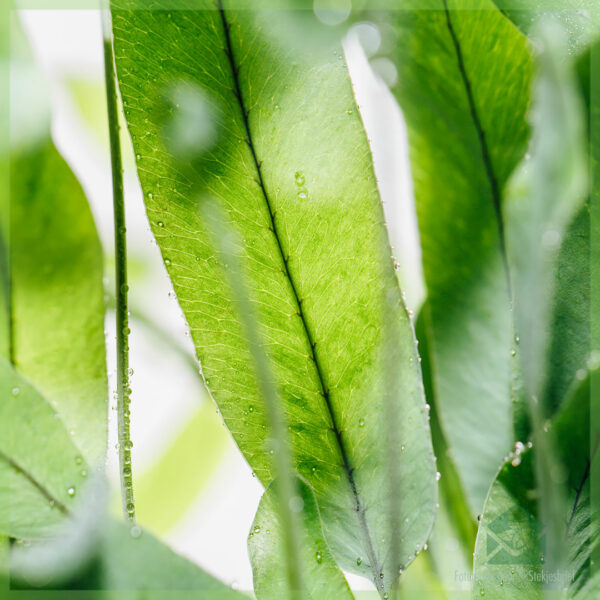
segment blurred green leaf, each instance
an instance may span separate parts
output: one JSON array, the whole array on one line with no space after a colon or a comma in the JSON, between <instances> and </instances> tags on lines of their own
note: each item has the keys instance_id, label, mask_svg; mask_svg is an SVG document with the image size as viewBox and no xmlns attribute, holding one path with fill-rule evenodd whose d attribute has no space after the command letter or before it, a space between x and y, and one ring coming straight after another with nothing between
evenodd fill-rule
<instances>
[{"instance_id":1,"label":"blurred green leaf","mask_svg":"<svg viewBox=\"0 0 600 600\"><path fill-rule=\"evenodd\" d=\"M302 531L300 554L306 585L307 597L313 600L326 600L331 598L351 600L353 596L343 574L336 564L323 534L320 515L314 494L306 483L298 479L297 489L299 494L293 499L296 504L292 507L300 516ZM277 600L289 596L285 574L285 555L281 532L281 524L277 512L275 480L264 493L251 528L248 540L249 553L253 569L254 590L259 600Z\"/></svg>"},{"instance_id":2,"label":"blurred green leaf","mask_svg":"<svg viewBox=\"0 0 600 600\"><path fill-rule=\"evenodd\" d=\"M156 533L163 534L176 525L185 517L187 512L216 471L221 465L224 452L227 447L228 434L215 412L213 402L206 401L191 417L156 462L136 477L136 511L138 520L143 526ZM195 459L201 457L200 461Z\"/></svg>"},{"instance_id":3,"label":"blurred green leaf","mask_svg":"<svg viewBox=\"0 0 600 600\"><path fill-rule=\"evenodd\" d=\"M59 415L31 384L17 373L3 357L0 361L0 387L4 392L0 412L3 434L0 439L0 533L17 538L34 538L49 534L52 528L69 514L89 469Z\"/></svg>"},{"instance_id":4,"label":"blurred green leaf","mask_svg":"<svg viewBox=\"0 0 600 600\"><path fill-rule=\"evenodd\" d=\"M12 359L18 372L30 380L56 411L85 459L94 465L103 460L106 452L107 426L107 386L105 360L104 313L102 278L102 251L90 210L80 185L51 142L47 141L44 145L23 154L14 152L11 156L11 208L10 263L12 332Z\"/></svg>"},{"instance_id":5,"label":"blurred green leaf","mask_svg":"<svg viewBox=\"0 0 600 600\"><path fill-rule=\"evenodd\" d=\"M1 245L2 315L1 373L3 394L0 442L0 489L3 497L0 532L15 537L37 537L48 533L50 527L67 514L88 473L103 465L106 448L107 424L107 387L104 336L104 312L102 286L102 254L93 219L80 185L53 145L47 131L23 144L20 137L8 156L3 157L10 171L9 205L3 208ZM11 86L11 103L17 103L31 91L17 78ZM12 23L10 38L18 43L17 57L23 60L24 37L17 24Z\"/></svg>"},{"instance_id":6,"label":"blurred green leaf","mask_svg":"<svg viewBox=\"0 0 600 600\"><path fill-rule=\"evenodd\" d=\"M91 590L98 590L90 596L104 600L128 598L127 590L131 591L135 598L157 599L180 598L185 592L185 598L203 600L231 600L247 598L243 594L234 591L191 562L175 553L167 546L149 533L131 525L102 518L103 512L96 507L96 513L78 521L58 539L29 547L13 549L11 560L11 588L17 590L43 590L44 598L51 594L50 590L60 590L61 595L70 590L85 590L88 598ZM73 546L78 553L74 555Z\"/></svg>"},{"instance_id":7,"label":"blurred green leaf","mask_svg":"<svg viewBox=\"0 0 600 600\"><path fill-rule=\"evenodd\" d=\"M428 335L430 339L433 389L436 399L440 423L474 517L480 512L486 492L513 440L511 413L511 325L501 217L501 189L525 150L528 132L525 118L531 68L527 41L488 0L425 0L408 3L405 9L373 14L383 33L382 55L392 60L398 70L398 83L392 88L407 121L425 278L428 294Z\"/></svg>"},{"instance_id":8,"label":"blurred green leaf","mask_svg":"<svg viewBox=\"0 0 600 600\"><path fill-rule=\"evenodd\" d=\"M570 53L577 53L585 49L586 45L600 34L600 4L595 0L494 0L494 2L511 21L522 31L527 35L533 34L540 19L551 19L557 22L568 35L568 48Z\"/></svg>"},{"instance_id":9,"label":"blurred green leaf","mask_svg":"<svg viewBox=\"0 0 600 600\"><path fill-rule=\"evenodd\" d=\"M544 35L547 49L540 57L535 85L531 119L533 134L530 151L512 178L507 190L507 200L504 206L508 250L513 286L515 319L520 340L519 349L525 394L537 397L543 407L547 404L543 395L551 368L548 361L552 332L552 313L561 245L571 223L584 204L587 188L587 166L582 102L578 94L571 63L563 60L560 29L550 28ZM567 282L563 271L558 280L564 295ZM573 248L568 247L561 258L566 262ZM575 227L581 229L586 225L575 222ZM574 286L586 285L577 279ZM586 315L580 315L585 325ZM571 238L571 246L576 242ZM587 260L584 254L580 259Z\"/></svg>"},{"instance_id":10,"label":"blurred green leaf","mask_svg":"<svg viewBox=\"0 0 600 600\"><path fill-rule=\"evenodd\" d=\"M198 210L198 201L220 203L240 242L240 258L260 332L289 425L296 469L314 489L331 552L343 567L368 577L387 589L425 541L431 527L436 497L433 459L413 332L398 291L366 140L339 45L287 36L286 24L296 15L279 11L217 11L209 0L199 11L145 11L133 1L113 3L116 56L119 81L150 222L191 331L206 382L240 448L265 486L273 477L266 418L248 348L220 260ZM206 114L215 114L215 145L191 160L177 161L173 154L173 138L164 139L164 125L183 108L166 93L175 83L188 86L196 101L208 103ZM404 491L395 500L402 515L400 536L404 544L398 561L390 551L390 491L385 465L390 456L398 461ZM386 448L383 402L391 386L399 415L401 447ZM395 349L393 382L383 381L383 323Z\"/></svg>"}]
</instances>

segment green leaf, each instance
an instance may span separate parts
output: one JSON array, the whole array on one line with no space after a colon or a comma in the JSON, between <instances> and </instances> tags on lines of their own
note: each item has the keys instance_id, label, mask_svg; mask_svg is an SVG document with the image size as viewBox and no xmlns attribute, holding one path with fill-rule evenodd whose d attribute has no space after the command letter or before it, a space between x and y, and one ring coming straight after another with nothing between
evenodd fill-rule
<instances>
[{"instance_id":1,"label":"green leaf","mask_svg":"<svg viewBox=\"0 0 600 600\"><path fill-rule=\"evenodd\" d=\"M91 214L80 185L49 139L49 130L32 116L27 122L37 122L34 136L32 128L24 132L19 128L11 138L10 154L1 154L10 175L9 195L3 199L0 250L2 297L0 304L0 376L3 390L0 441L0 493L3 501L0 516L0 532L13 537L29 538L47 535L54 524L67 514L88 473L104 464L107 430L107 387L104 338L104 313L102 283L102 252ZM16 23L11 23L11 63L18 73L26 72L27 78L17 74L11 81L11 101L17 113L27 110L32 81L37 81L23 34ZM36 88L37 102L43 97L43 88Z\"/></svg>"},{"instance_id":2,"label":"green leaf","mask_svg":"<svg viewBox=\"0 0 600 600\"><path fill-rule=\"evenodd\" d=\"M332 554L343 567L370 577L380 589L387 589L425 541L431 527L436 499L435 472L414 337L397 285L367 143L339 45L322 36L297 38L292 12L216 10L217 5L207 0L200 11L123 10L140 6L131 0L112 5L118 77L150 222L192 334L207 385L235 439L260 480L267 486L273 478L273 464L265 446L269 433L251 357L229 285L198 209L198 201L219 203L240 242L240 260L273 376L285 409L297 471L314 489ZM401 514L402 554L396 559L390 550L391 490L387 480L388 454L398 461L403 487L393 500ZM400 424L401 447L387 448L384 402L391 389ZM384 381L384 329L392 341L393 381Z\"/></svg>"},{"instance_id":3,"label":"green leaf","mask_svg":"<svg viewBox=\"0 0 600 600\"><path fill-rule=\"evenodd\" d=\"M513 285L515 318L520 339L520 354L525 392L529 397L536 396L545 407L545 400L542 396L546 386L546 377L549 372L548 357L551 341L552 311L557 280L561 243L569 226L584 204L587 188L587 169L584 139L583 104L578 94L571 63L564 61L563 48L556 40L561 38L562 31L553 26L544 33L546 51L540 55L531 115L533 131L531 150L510 181L504 208L508 251ZM561 258L565 261L573 250L575 240L571 239ZM564 273L558 273L558 284L565 288L568 282ZM585 227L585 213L583 223L575 222L574 227L581 229ZM577 286L586 284L577 280Z\"/></svg>"},{"instance_id":4,"label":"green leaf","mask_svg":"<svg viewBox=\"0 0 600 600\"><path fill-rule=\"evenodd\" d=\"M50 141L23 153L11 154L11 226L10 239L12 331L12 360L18 372L30 380L57 412L83 457L94 466L105 458L107 433L107 385L105 361L104 314L102 279L102 251L89 207L79 183Z\"/></svg>"},{"instance_id":5,"label":"green leaf","mask_svg":"<svg viewBox=\"0 0 600 600\"><path fill-rule=\"evenodd\" d=\"M298 484L297 509L301 517L302 534L300 554L307 590L307 597L313 600L335 598L351 600L353 596L343 574L336 564L323 534L319 510L313 492L307 484L299 479ZM280 519L277 512L276 493L275 487L279 481L275 480L264 493L258 508L248 539L249 552L253 570L254 590L259 600L279 599L289 597L285 575L286 569Z\"/></svg>"},{"instance_id":6,"label":"green leaf","mask_svg":"<svg viewBox=\"0 0 600 600\"><path fill-rule=\"evenodd\" d=\"M545 398L550 413L555 412L565 398L579 371L585 368L590 354L590 295L591 291L590 272L590 205L588 201L580 210L564 233L564 238L557 261L555 292L552 310L551 337Z\"/></svg>"},{"instance_id":7,"label":"green leaf","mask_svg":"<svg viewBox=\"0 0 600 600\"><path fill-rule=\"evenodd\" d=\"M11 588L18 590L39 588L45 590L66 590L70 589L87 590L106 590L101 597L127 598L125 590L131 590L137 599L142 591L144 598L178 598L185 591L186 597L213 600L231 600L247 598L243 594L234 591L186 559L178 555L162 542L145 531L121 522L103 519L103 510L95 506L95 514L81 514L64 530L62 535L56 539L33 545L29 548L14 547L11 558Z\"/></svg>"},{"instance_id":8,"label":"green leaf","mask_svg":"<svg viewBox=\"0 0 600 600\"><path fill-rule=\"evenodd\" d=\"M232 590L194 564L174 552L151 534L144 532L137 538L132 537L130 527L122 523L112 522L105 538L103 551L101 556L104 589L160 590L163 595L165 590L190 590L210 592L209 598L228 599L244 598L245 596Z\"/></svg>"},{"instance_id":9,"label":"green leaf","mask_svg":"<svg viewBox=\"0 0 600 600\"><path fill-rule=\"evenodd\" d=\"M398 83L392 88L407 121L425 279L428 292L427 325L432 358L432 379L441 423L474 517L481 511L486 492L513 440L510 389L511 325L501 215L501 190L525 149L527 138L526 112L531 68L527 41L489 0L425 0L410 3L408 8L378 15L387 34L381 45L398 68Z\"/></svg>"},{"instance_id":10,"label":"green leaf","mask_svg":"<svg viewBox=\"0 0 600 600\"><path fill-rule=\"evenodd\" d=\"M0 359L0 389L4 390L4 395L0 408L0 420L4 430L0 440L0 533L17 538L29 538L47 535L55 525L70 513L75 499L85 481L88 469L63 422L57 413L41 394L4 359Z\"/></svg>"},{"instance_id":11,"label":"green leaf","mask_svg":"<svg viewBox=\"0 0 600 600\"><path fill-rule=\"evenodd\" d=\"M591 553L600 541L597 508L590 500L590 479L597 476L599 462L596 442L590 452L590 377L586 377L573 392L548 429L558 443L557 451L566 468L567 478L562 484L568 497L568 506L563 518L566 525L567 537L565 543L567 561L562 570L549 572L544 562L543 551L545 532L539 516L538 493L535 485L534 460L535 448L526 451L517 459L507 462L500 472L489 493L478 533L474 562L475 590L490 599L510 597L515 594L526 600L541 598L546 580L566 588L568 599L596 598L600 590L600 579L592 574ZM592 440L599 440L600 430L595 427Z\"/></svg>"},{"instance_id":12,"label":"green leaf","mask_svg":"<svg viewBox=\"0 0 600 600\"><path fill-rule=\"evenodd\" d=\"M600 5L594 0L494 0L494 2L511 21L526 35L532 34L540 20L549 18L561 25L568 35L568 48L571 53L580 52L594 39L600 34Z\"/></svg>"}]
</instances>

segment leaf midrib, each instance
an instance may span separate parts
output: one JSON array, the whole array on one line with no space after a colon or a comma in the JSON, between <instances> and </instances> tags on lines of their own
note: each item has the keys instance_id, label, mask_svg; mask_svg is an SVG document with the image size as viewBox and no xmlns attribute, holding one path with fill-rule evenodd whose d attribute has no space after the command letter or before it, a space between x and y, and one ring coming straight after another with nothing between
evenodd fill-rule
<instances>
[{"instance_id":1,"label":"leaf midrib","mask_svg":"<svg viewBox=\"0 0 600 600\"><path fill-rule=\"evenodd\" d=\"M490 186L494 211L498 230L500 251L502 258L506 281L506 287L509 301L513 300L508 259L506 247L504 222L502 214L501 195L498 181L490 154L485 131L482 124L473 94L471 82L467 72L462 51L462 47L453 25L447 0L443 0L447 28L449 32L457 59L458 67L468 101L470 115L476 130L487 179Z\"/></svg>"},{"instance_id":2,"label":"leaf midrib","mask_svg":"<svg viewBox=\"0 0 600 600\"><path fill-rule=\"evenodd\" d=\"M315 342L302 308L302 300L297 291L288 263L288 258L284 251L267 191L263 180L261 166L262 162L258 159L254 145L248 118L249 112L246 108L238 77L239 67L236 62L231 42L230 29L222 0L217 0L217 8L219 12L224 30L225 46L224 50L230 66L234 83L233 92L237 99L241 112L248 143L258 177L258 182L265 201L271 224L270 229L274 236L283 266L283 272L289 284L310 350L310 356L315 365L320 387L320 392L324 400L332 425L331 429L334 432L348 482L350 486L361 529L365 540L367 553L373 574L373 579L378 591L383 592L384 588L381 578L381 568L377 562L372 540L365 515L366 510L361 504L360 498L353 474L354 468L350 462L330 398L323 371L319 360Z\"/></svg>"},{"instance_id":3,"label":"leaf midrib","mask_svg":"<svg viewBox=\"0 0 600 600\"><path fill-rule=\"evenodd\" d=\"M66 516L70 516L70 512L64 504L59 500L42 484L28 471L13 459L0 450L0 460L4 461L11 467L16 470L36 488L40 493L43 496Z\"/></svg>"}]
</instances>

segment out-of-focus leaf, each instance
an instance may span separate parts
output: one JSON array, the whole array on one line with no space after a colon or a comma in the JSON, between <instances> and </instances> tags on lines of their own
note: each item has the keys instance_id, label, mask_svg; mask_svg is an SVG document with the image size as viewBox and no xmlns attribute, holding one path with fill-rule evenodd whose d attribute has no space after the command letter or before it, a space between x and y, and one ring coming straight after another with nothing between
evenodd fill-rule
<instances>
[{"instance_id":1,"label":"out-of-focus leaf","mask_svg":"<svg viewBox=\"0 0 600 600\"><path fill-rule=\"evenodd\" d=\"M2 413L0 439L0 486L3 496L0 532L16 537L35 537L47 534L50 526L67 513L88 472L102 466L105 454L107 429L107 388L104 337L104 314L102 284L102 253L92 217L80 185L49 139L49 131L39 139L17 144L6 158L10 171L9 205L3 211L0 267L3 293L2 312ZM11 101L16 103L27 90L16 79L11 89ZM22 44L22 35L16 24L11 30L11 39ZM23 60L20 49L16 57Z\"/></svg>"},{"instance_id":2,"label":"out-of-focus leaf","mask_svg":"<svg viewBox=\"0 0 600 600\"><path fill-rule=\"evenodd\" d=\"M552 319L552 312L561 244L570 224L584 203L587 187L587 164L585 151L583 119L583 105L578 95L570 63L565 64L561 54L563 46L550 44L550 38L560 38L561 30L551 30L546 33L547 49L540 57L531 118L533 129L531 150L511 180L507 193L508 197L504 207L514 299L524 390L529 397L534 396L546 407L543 394L550 369L548 361L553 325L563 326ZM558 282L565 296L569 273L558 273ZM568 246L562 257L565 263L574 249ZM585 218L583 225L575 221L573 235L585 227ZM586 314L580 316L585 328ZM575 285L583 285L577 279ZM571 247L576 240L570 239ZM584 254L580 261L587 260Z\"/></svg>"},{"instance_id":3,"label":"out-of-focus leaf","mask_svg":"<svg viewBox=\"0 0 600 600\"><path fill-rule=\"evenodd\" d=\"M0 358L0 389L4 391L0 411L3 434L0 438L0 533L14 537L23 538L39 537L46 534L71 511L75 498L83 485L89 468L84 462L80 453L60 416L32 385L17 373L5 359Z\"/></svg>"},{"instance_id":4,"label":"out-of-focus leaf","mask_svg":"<svg viewBox=\"0 0 600 600\"><path fill-rule=\"evenodd\" d=\"M543 545L547 569L560 570L565 561L563 512L566 497L559 483L559 473L562 469L550 435L544 435L542 429L551 412L546 395L551 365L548 358L551 347L553 318L552 314L560 247L566 231L583 204L587 193L587 163L582 102L576 85L572 61L565 60L565 39L561 28L548 20L538 34L544 48L538 59L530 120L533 131L531 150L510 181L505 209L507 244L513 290L516 331L520 341L518 354L521 368L523 401L527 405L533 431L532 439L536 446L535 463L535 476L540 496L540 518L546 529L546 539ZM549 582L549 587L555 587L558 582Z\"/></svg>"},{"instance_id":5,"label":"out-of-focus leaf","mask_svg":"<svg viewBox=\"0 0 600 600\"><path fill-rule=\"evenodd\" d=\"M182 520L191 506L221 463L228 439L228 435L211 402L204 402L195 414L187 421L185 425L155 464L151 465L148 470L136 476L136 516L141 525L159 534L166 532ZM200 464L194 457L202 457Z\"/></svg>"},{"instance_id":6,"label":"out-of-focus leaf","mask_svg":"<svg viewBox=\"0 0 600 600\"><path fill-rule=\"evenodd\" d=\"M565 31L568 37L568 48L570 53L576 53L582 51L588 43L600 34L600 4L595 0L494 0L494 2L510 20L514 22L517 27L527 35L531 35L541 18L555 20Z\"/></svg>"},{"instance_id":7,"label":"out-of-focus leaf","mask_svg":"<svg viewBox=\"0 0 600 600\"><path fill-rule=\"evenodd\" d=\"M600 462L597 450L600 429L592 430L592 453L590 453L590 378L586 378L578 386L548 429L558 443L557 451L566 468L566 478L561 484L568 499L568 505L562 518L567 525L565 545L567 561L560 571L549 571L544 561L544 543L546 532L539 517L539 495L535 483L535 447L506 463L493 485L487 499L477 539L474 563L474 592L489 599L515 597L525 600L542 598L545 583L556 584L567 590L567 598L579 600L597 598L600 593L600 579L591 562L591 554L600 542L600 535L598 507L590 501L590 479L599 475L598 468Z\"/></svg>"},{"instance_id":8,"label":"out-of-focus leaf","mask_svg":"<svg viewBox=\"0 0 600 600\"><path fill-rule=\"evenodd\" d=\"M296 15L282 11L238 11L207 0L198 11L161 11L161 2L144 5L128 0L112 4L118 77L150 222L188 323L209 389L238 444L261 481L267 485L273 477L265 413L243 331L220 260L198 211L198 201L219 203L241 244L240 259L270 365L286 414L297 472L313 487L321 513L324 531L334 557L343 567L369 577L381 590L389 587L425 541L431 527L436 498L435 473L414 336L398 290L366 140L338 43L300 41L284 27ZM165 123L199 113L212 115L216 138L199 139L194 160L177 160L173 135L165 136ZM386 463L390 456L398 462L403 488L395 497L401 517L402 554L396 559L390 549L390 488ZM390 388L401 425L399 447L387 448L383 405ZM394 381L384 381L384 332L393 342ZM181 85L187 86L186 103L205 104L205 108L181 106Z\"/></svg>"},{"instance_id":9,"label":"out-of-focus leaf","mask_svg":"<svg viewBox=\"0 0 600 600\"><path fill-rule=\"evenodd\" d=\"M11 588L19 590L44 589L44 596L54 589L62 591L72 589L86 590L87 598L94 589L98 599L125 598L129 589L135 598L181 598L184 592L186 598L202 600L232 600L246 598L243 594L234 591L200 568L175 552L149 533L125 523L104 519L102 507L95 506L95 514L81 514L57 539L40 543L24 548L18 547L13 550L11 561Z\"/></svg>"},{"instance_id":10,"label":"out-of-focus leaf","mask_svg":"<svg viewBox=\"0 0 600 600\"><path fill-rule=\"evenodd\" d=\"M353 596L343 574L337 565L325 540L322 529L320 515L313 492L305 482L298 480L298 496L294 499L296 503L294 507L300 516L300 524L302 533L300 554L306 587L307 597L313 600L335 598L350 600ZM251 563L253 568L254 590L259 600L276 600L289 597L285 575L286 571L284 547L281 535L281 524L277 512L275 480L264 493L250 532L248 542Z\"/></svg>"},{"instance_id":11,"label":"out-of-focus leaf","mask_svg":"<svg viewBox=\"0 0 600 600\"><path fill-rule=\"evenodd\" d=\"M31 381L58 413L84 458L93 465L104 459L106 449L107 389L105 359L103 290L102 285L102 254L91 212L78 182L50 141L28 153L11 155L11 216L10 249L11 301L13 329L12 355L17 371Z\"/></svg>"},{"instance_id":12,"label":"out-of-focus leaf","mask_svg":"<svg viewBox=\"0 0 600 600\"><path fill-rule=\"evenodd\" d=\"M549 357L548 377L545 394L548 411L552 414L560 406L580 370L586 367L590 351L590 206L586 203L565 231L557 262L555 286L555 296L552 309L551 342Z\"/></svg>"},{"instance_id":13,"label":"out-of-focus leaf","mask_svg":"<svg viewBox=\"0 0 600 600\"><path fill-rule=\"evenodd\" d=\"M430 345L432 360L432 380L441 424L474 517L480 512L486 492L513 440L510 391L511 325L501 219L501 193L505 182L525 150L527 138L526 112L531 68L527 39L498 11L490 0L424 0L405 3L399 10L372 14L373 19L380 20L384 37L381 54L393 61L398 71L398 82L392 89L406 117L428 300Z\"/></svg>"}]
</instances>

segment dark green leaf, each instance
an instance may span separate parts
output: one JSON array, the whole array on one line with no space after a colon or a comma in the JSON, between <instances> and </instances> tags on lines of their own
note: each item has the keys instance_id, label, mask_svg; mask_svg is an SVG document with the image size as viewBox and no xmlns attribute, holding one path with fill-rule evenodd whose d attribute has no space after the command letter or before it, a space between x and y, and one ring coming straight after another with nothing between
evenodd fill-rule
<instances>
[{"instance_id":1,"label":"dark green leaf","mask_svg":"<svg viewBox=\"0 0 600 600\"><path fill-rule=\"evenodd\" d=\"M527 138L526 112L531 68L526 38L487 0L426 0L409 4L410 8L377 15L388 35L382 46L398 68L398 83L392 90L406 116L427 290L433 389L437 400L440 422L474 516L479 513L491 481L513 441L510 390L511 326L501 214L501 192L508 177L525 150Z\"/></svg>"}]
</instances>

